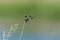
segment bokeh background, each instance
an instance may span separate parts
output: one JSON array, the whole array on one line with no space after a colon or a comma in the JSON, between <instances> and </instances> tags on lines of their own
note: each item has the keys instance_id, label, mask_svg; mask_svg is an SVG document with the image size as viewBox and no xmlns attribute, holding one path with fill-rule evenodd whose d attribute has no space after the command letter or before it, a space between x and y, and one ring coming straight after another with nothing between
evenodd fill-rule
<instances>
[{"instance_id":1,"label":"bokeh background","mask_svg":"<svg viewBox=\"0 0 60 40\"><path fill-rule=\"evenodd\" d=\"M20 40L20 34L24 21L24 17L25 15L29 15L36 16L36 17L25 25L25 29L22 37L22 40L60 40L59 36L60 38L60 0L0 0L0 40L2 40L2 33L4 29L6 33L6 36L8 32L11 26L11 25L18 24L19 24L19 25L16 31L12 32L11 36L6 39L8 40Z\"/></svg>"}]
</instances>

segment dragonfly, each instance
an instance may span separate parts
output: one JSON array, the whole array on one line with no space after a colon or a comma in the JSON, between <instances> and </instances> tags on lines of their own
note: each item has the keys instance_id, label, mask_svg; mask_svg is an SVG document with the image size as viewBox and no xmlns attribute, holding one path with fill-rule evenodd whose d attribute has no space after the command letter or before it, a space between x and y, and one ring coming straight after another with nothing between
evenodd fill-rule
<instances>
[{"instance_id":1,"label":"dragonfly","mask_svg":"<svg viewBox=\"0 0 60 40\"><path fill-rule=\"evenodd\" d=\"M31 20L34 19L35 15L33 18L30 14L29 16L25 16L25 21L26 23Z\"/></svg>"}]
</instances>

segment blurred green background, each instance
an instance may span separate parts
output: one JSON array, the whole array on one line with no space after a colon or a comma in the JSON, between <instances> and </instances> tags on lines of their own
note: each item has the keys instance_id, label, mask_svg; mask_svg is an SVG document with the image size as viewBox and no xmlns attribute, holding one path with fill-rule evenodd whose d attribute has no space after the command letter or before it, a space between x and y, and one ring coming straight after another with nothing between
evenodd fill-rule
<instances>
[{"instance_id":1,"label":"blurred green background","mask_svg":"<svg viewBox=\"0 0 60 40\"><path fill-rule=\"evenodd\" d=\"M56 33L56 32L60 32L59 29L60 27L59 27L60 25L59 24L60 24L60 0L0 0L0 18L1 18L0 20L3 20L1 21L2 25L4 22L6 23L7 22L7 24L6 25L9 23L11 24L18 23L22 25L24 20L24 17L25 15L32 15L32 16L36 16L36 18L35 19L31 21L31 23L28 23L27 27L26 27L26 31L28 31L29 33L36 32L36 33L43 32L43 33L47 33L48 32L48 33L51 33L52 32L52 33L55 32ZM22 26L20 26L21 28ZM3 21L5 21L3 22ZM33 25L31 26L31 25ZM8 21L8 22L7 21ZM3 22L3 23L2 22ZM35 24L36 24L36 25ZM8 27L8 26L7 27ZM28 26L29 26L29 27Z\"/></svg>"},{"instance_id":2,"label":"blurred green background","mask_svg":"<svg viewBox=\"0 0 60 40\"><path fill-rule=\"evenodd\" d=\"M42 18L45 19L43 18L47 19L45 18L50 19L60 19L60 4L59 6L60 2L59 0L0 0L0 16L3 17L23 17L23 16L28 14L32 14L37 16L37 18Z\"/></svg>"}]
</instances>

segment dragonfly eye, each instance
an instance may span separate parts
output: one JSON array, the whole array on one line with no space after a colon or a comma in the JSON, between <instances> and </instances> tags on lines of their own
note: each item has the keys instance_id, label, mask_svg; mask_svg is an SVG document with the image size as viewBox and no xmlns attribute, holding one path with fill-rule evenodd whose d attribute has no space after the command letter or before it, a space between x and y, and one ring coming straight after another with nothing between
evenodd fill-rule
<instances>
[{"instance_id":1,"label":"dragonfly eye","mask_svg":"<svg viewBox=\"0 0 60 40\"><path fill-rule=\"evenodd\" d=\"M27 17L26 15L25 17Z\"/></svg>"},{"instance_id":2,"label":"dragonfly eye","mask_svg":"<svg viewBox=\"0 0 60 40\"><path fill-rule=\"evenodd\" d=\"M31 17L30 15L29 17Z\"/></svg>"}]
</instances>

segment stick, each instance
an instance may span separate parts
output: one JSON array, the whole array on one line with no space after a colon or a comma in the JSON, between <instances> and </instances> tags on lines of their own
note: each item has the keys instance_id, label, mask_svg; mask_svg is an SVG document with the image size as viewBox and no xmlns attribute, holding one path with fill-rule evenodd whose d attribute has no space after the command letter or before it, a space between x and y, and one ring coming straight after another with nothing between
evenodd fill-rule
<instances>
[{"instance_id":1,"label":"stick","mask_svg":"<svg viewBox=\"0 0 60 40\"><path fill-rule=\"evenodd\" d=\"M24 22L20 35L20 40L22 40L22 37L25 26L25 22Z\"/></svg>"}]
</instances>

